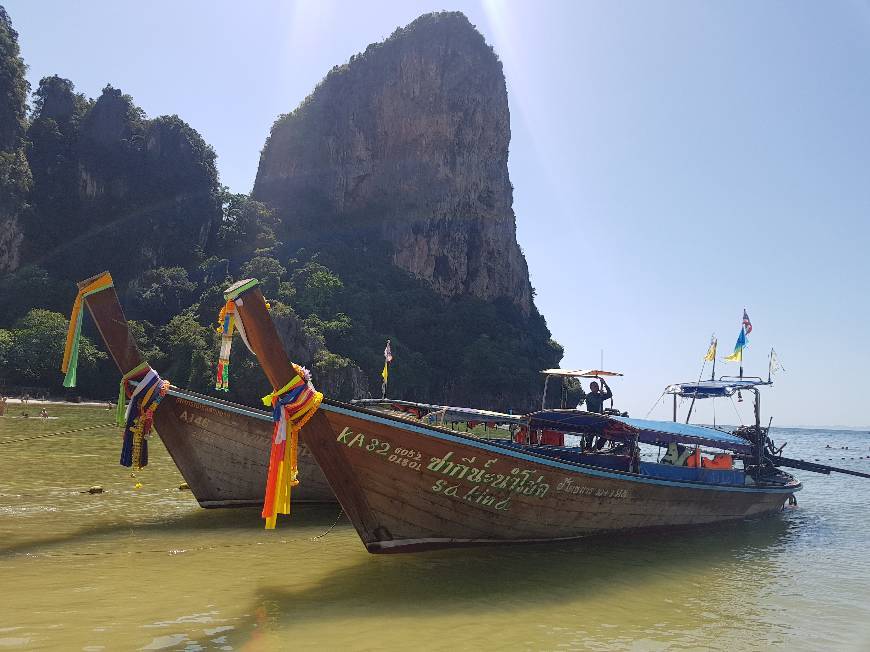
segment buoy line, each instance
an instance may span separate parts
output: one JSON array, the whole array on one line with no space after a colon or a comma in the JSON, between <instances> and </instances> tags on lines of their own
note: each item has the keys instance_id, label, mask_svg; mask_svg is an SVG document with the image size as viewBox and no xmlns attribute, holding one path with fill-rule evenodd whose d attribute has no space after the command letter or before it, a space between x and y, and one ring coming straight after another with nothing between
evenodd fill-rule
<instances>
[{"instance_id":1,"label":"buoy line","mask_svg":"<svg viewBox=\"0 0 870 652\"><path fill-rule=\"evenodd\" d=\"M175 555L213 550L245 548L255 546L278 545L308 541L317 542L331 532L338 523L343 515L344 510L340 509L337 517L333 523L322 533L313 537L289 539L283 539L276 541L259 541L246 543L226 544L217 544L179 549L153 549L118 551L113 550L93 552L38 553L30 552L13 552L11 556L33 558L63 558L86 557L99 557L125 555L144 555L148 554ZM0 559L5 555L0 554Z\"/></svg>"},{"instance_id":2,"label":"buoy line","mask_svg":"<svg viewBox=\"0 0 870 652\"><path fill-rule=\"evenodd\" d=\"M45 433L24 438L0 440L0 445L15 443L19 443L56 436L70 434L92 430L113 427L118 427L116 423L107 423L63 431L59 431L51 433ZM39 417L35 417L37 420Z\"/></svg>"}]
</instances>

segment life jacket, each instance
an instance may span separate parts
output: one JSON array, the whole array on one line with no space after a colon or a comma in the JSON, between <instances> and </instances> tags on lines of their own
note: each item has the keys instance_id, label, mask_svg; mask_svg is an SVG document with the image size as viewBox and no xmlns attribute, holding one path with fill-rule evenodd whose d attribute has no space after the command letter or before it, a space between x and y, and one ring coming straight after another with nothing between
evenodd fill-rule
<instances>
[{"instance_id":1,"label":"life jacket","mask_svg":"<svg viewBox=\"0 0 870 652\"><path fill-rule=\"evenodd\" d=\"M733 457L729 454L715 454L712 459L704 458L702 460L702 467L705 468L725 470L731 470L733 467Z\"/></svg>"},{"instance_id":2,"label":"life jacket","mask_svg":"<svg viewBox=\"0 0 870 652\"><path fill-rule=\"evenodd\" d=\"M679 445L675 443L669 443L667 452L660 461L663 464L668 464L676 466L685 466L688 458L692 453L691 449Z\"/></svg>"},{"instance_id":3,"label":"life jacket","mask_svg":"<svg viewBox=\"0 0 870 652\"><path fill-rule=\"evenodd\" d=\"M685 466L692 468L700 468L702 465L702 458L700 450L696 447L690 454L686 461Z\"/></svg>"}]
</instances>

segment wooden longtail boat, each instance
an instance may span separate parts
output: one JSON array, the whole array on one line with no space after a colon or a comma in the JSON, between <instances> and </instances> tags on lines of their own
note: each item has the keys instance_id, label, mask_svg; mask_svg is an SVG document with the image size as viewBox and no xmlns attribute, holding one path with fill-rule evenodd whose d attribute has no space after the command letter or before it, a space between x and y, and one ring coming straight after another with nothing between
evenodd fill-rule
<instances>
[{"instance_id":1,"label":"wooden longtail boat","mask_svg":"<svg viewBox=\"0 0 870 652\"><path fill-rule=\"evenodd\" d=\"M245 506L262 506L273 426L271 413L190 392L173 386L154 412L154 424L157 432L200 506L210 508ZM114 287L85 296L84 301L90 312L109 352L122 374L137 367L143 360L128 325ZM333 503L337 500L305 444L299 448L299 475L306 481L294 494L294 501L314 503ZM79 289L85 287L99 275L78 283Z\"/></svg>"},{"instance_id":2,"label":"wooden longtail boat","mask_svg":"<svg viewBox=\"0 0 870 652\"><path fill-rule=\"evenodd\" d=\"M629 462L623 469L574 462L568 454L560 456L556 448L482 440L442 428L326 399L303 430L305 441L369 552L399 552L455 546L568 540L606 532L700 525L777 513L802 485L786 473L737 471L702 479L674 478L640 470ZM242 300L236 303L257 358L274 388L284 387L294 374L255 283L243 281L226 292ZM707 437L719 441L718 432L711 430ZM535 426L535 415L530 415L529 424Z\"/></svg>"}]
</instances>

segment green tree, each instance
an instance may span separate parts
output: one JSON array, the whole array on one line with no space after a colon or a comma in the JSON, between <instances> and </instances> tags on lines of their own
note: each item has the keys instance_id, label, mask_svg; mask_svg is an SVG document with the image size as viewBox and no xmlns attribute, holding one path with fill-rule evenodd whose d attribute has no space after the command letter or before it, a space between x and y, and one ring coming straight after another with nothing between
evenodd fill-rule
<instances>
[{"instance_id":1,"label":"green tree","mask_svg":"<svg viewBox=\"0 0 870 652\"><path fill-rule=\"evenodd\" d=\"M267 297L277 297L281 280L285 275L287 270L274 258L266 256L256 256L243 265L241 269L241 276L244 278L255 278L259 280L263 294Z\"/></svg>"},{"instance_id":2,"label":"green tree","mask_svg":"<svg viewBox=\"0 0 870 652\"><path fill-rule=\"evenodd\" d=\"M161 267L151 270L147 270L130 284L128 294L131 300L130 313L159 323L165 323L190 305L197 286L189 277L187 271L182 267Z\"/></svg>"},{"instance_id":3,"label":"green tree","mask_svg":"<svg viewBox=\"0 0 870 652\"><path fill-rule=\"evenodd\" d=\"M22 247L21 224L20 218L26 217L27 197L32 181L31 172L23 149L23 139L26 123L26 102L29 85L25 77L26 67L19 53L18 37L4 8L0 5L0 274L18 267Z\"/></svg>"},{"instance_id":4,"label":"green tree","mask_svg":"<svg viewBox=\"0 0 870 652\"><path fill-rule=\"evenodd\" d=\"M12 334L9 330L0 329L0 370L6 370L9 360L9 354L13 346L14 342Z\"/></svg>"},{"instance_id":5,"label":"green tree","mask_svg":"<svg viewBox=\"0 0 870 652\"><path fill-rule=\"evenodd\" d=\"M300 313L307 315L316 314L322 317L329 317L334 311L336 298L344 286L341 278L325 265L314 260L308 262L302 267L294 271L291 277L291 282L296 289L296 305Z\"/></svg>"},{"instance_id":6,"label":"green tree","mask_svg":"<svg viewBox=\"0 0 870 652\"><path fill-rule=\"evenodd\" d=\"M198 323L192 309L186 309L172 318L162 330L169 362L163 375L179 386L204 391L213 385L212 371L216 357L215 352L216 336L213 330Z\"/></svg>"},{"instance_id":7,"label":"green tree","mask_svg":"<svg viewBox=\"0 0 870 652\"><path fill-rule=\"evenodd\" d=\"M9 327L22 317L31 309L36 307L59 311L65 311L69 309L76 291L73 282L51 279L45 269L32 265L25 265L14 272L0 276L0 326Z\"/></svg>"},{"instance_id":8,"label":"green tree","mask_svg":"<svg viewBox=\"0 0 870 652\"><path fill-rule=\"evenodd\" d=\"M42 309L35 309L30 311L16 323L11 332L12 344L7 353L7 364L11 371L10 381L25 385L37 385L55 389L62 388L62 376L58 370L63 357L68 325L67 319L61 314ZM99 361L106 358L106 354L96 349L88 338L82 336L79 347L78 368L82 376L95 369Z\"/></svg>"},{"instance_id":9,"label":"green tree","mask_svg":"<svg viewBox=\"0 0 870 652\"><path fill-rule=\"evenodd\" d=\"M220 195L222 215L215 248L216 253L231 261L231 268L234 272L240 269L242 263L258 255L271 255L279 244L275 233L278 223L276 212L265 204L251 199L248 195L231 193L223 186Z\"/></svg>"}]
</instances>

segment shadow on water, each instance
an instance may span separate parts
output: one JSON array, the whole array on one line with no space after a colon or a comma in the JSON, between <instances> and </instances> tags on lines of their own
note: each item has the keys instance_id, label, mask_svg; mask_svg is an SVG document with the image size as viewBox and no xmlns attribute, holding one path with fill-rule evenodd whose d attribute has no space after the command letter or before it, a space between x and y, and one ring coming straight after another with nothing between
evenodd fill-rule
<instances>
[{"instance_id":1,"label":"shadow on water","mask_svg":"<svg viewBox=\"0 0 870 652\"><path fill-rule=\"evenodd\" d=\"M0 547L0 558L23 554L39 554L51 548L65 544L82 544L97 543L101 540L132 533L140 536L176 534L182 537L220 533L246 532L259 533L263 527L259 508L201 509L179 515L155 517L154 521L134 522L124 521L86 525L70 532L55 534ZM314 529L327 528L335 521L339 506L304 506L297 507L297 515L301 526ZM201 541L207 543L209 539L205 535Z\"/></svg>"},{"instance_id":2,"label":"shadow on water","mask_svg":"<svg viewBox=\"0 0 870 652\"><path fill-rule=\"evenodd\" d=\"M570 543L459 549L404 555L364 556L355 564L332 572L315 584L296 590L289 586L262 587L245 613L255 614L260 628L303 623L320 624L353 616L387 614L396 618L415 618L422 613L437 614L502 611L507 612L591 598L682 577L704 577L714 568L727 573L742 565L753 566L753 573L773 573L770 551L786 547L797 525L787 513L763 520L713 526L700 530L627 536L601 536ZM228 637L240 646L250 638L254 630L243 627ZM282 577L293 578L292 567Z\"/></svg>"}]
</instances>

